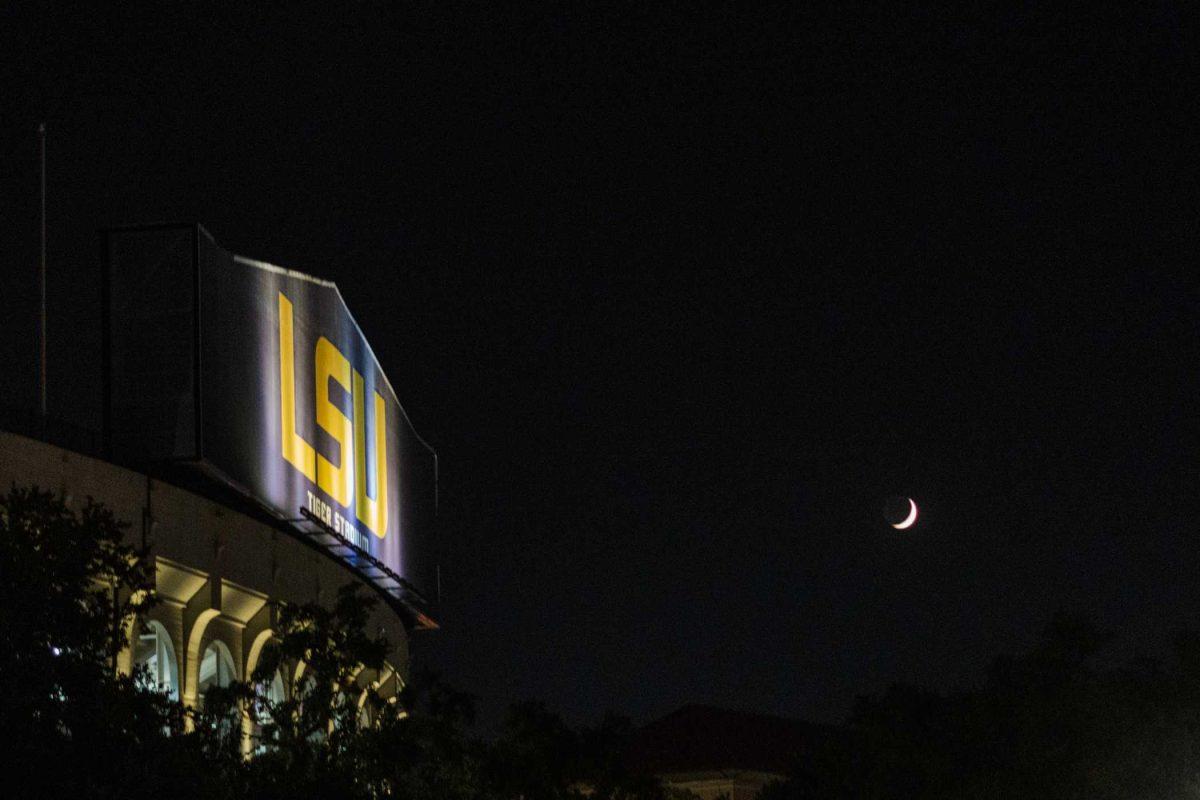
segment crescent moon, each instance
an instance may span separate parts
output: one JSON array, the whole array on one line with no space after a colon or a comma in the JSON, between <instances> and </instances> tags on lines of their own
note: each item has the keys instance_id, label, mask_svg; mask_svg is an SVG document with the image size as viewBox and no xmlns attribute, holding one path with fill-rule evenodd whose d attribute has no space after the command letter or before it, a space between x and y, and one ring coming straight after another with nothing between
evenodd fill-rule
<instances>
[{"instance_id":1,"label":"crescent moon","mask_svg":"<svg viewBox=\"0 0 1200 800\"><path fill-rule=\"evenodd\" d=\"M895 529L906 529L910 527L915 523L918 514L918 510L914 501L909 497L910 511L906 519L899 523L892 524Z\"/></svg>"}]
</instances>

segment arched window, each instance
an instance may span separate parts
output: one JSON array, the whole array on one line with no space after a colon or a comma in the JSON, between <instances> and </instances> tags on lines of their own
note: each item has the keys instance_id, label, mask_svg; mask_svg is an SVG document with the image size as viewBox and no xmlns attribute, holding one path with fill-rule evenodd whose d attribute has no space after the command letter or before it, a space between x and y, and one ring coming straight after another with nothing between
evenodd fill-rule
<instances>
[{"instance_id":1,"label":"arched window","mask_svg":"<svg viewBox=\"0 0 1200 800\"><path fill-rule=\"evenodd\" d=\"M285 690L283 677L281 671L277 670L270 684L266 687L265 696L268 702L273 705L277 705L283 702L285 698Z\"/></svg>"},{"instance_id":2,"label":"arched window","mask_svg":"<svg viewBox=\"0 0 1200 800\"><path fill-rule=\"evenodd\" d=\"M266 744L262 741L263 731L263 722L269 721L269 714L277 709L285 701L285 687L282 673L277 669L270 683L259 683L254 686L260 702L255 704L256 708L252 736L255 743L254 754L260 754L266 751Z\"/></svg>"},{"instance_id":3,"label":"arched window","mask_svg":"<svg viewBox=\"0 0 1200 800\"><path fill-rule=\"evenodd\" d=\"M134 643L134 667L139 683L144 687L167 693L172 700L179 701L179 692L178 667L172 642L164 626L156 621L148 621Z\"/></svg>"},{"instance_id":4,"label":"arched window","mask_svg":"<svg viewBox=\"0 0 1200 800\"><path fill-rule=\"evenodd\" d=\"M233 660L227 646L221 641L215 639L209 643L204 652L199 666L198 689L198 696L201 708L206 691L212 686L223 687L228 686L237 678Z\"/></svg>"}]
</instances>

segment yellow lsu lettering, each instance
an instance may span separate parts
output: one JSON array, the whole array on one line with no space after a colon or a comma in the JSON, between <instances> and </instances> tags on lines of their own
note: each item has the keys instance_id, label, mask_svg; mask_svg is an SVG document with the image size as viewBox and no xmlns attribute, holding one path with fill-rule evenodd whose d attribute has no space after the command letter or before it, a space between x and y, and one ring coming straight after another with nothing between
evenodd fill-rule
<instances>
[{"instance_id":1,"label":"yellow lsu lettering","mask_svg":"<svg viewBox=\"0 0 1200 800\"><path fill-rule=\"evenodd\" d=\"M314 359L316 398L316 421L337 443L341 454L340 465L336 465L321 454L316 455L316 482L319 487L341 505L349 509L351 502L354 462L352 452L354 440L353 422L330 400L328 391L329 379L332 378L348 392L350 388L350 366L348 361L327 338L321 337L317 342Z\"/></svg>"},{"instance_id":2,"label":"yellow lsu lettering","mask_svg":"<svg viewBox=\"0 0 1200 800\"><path fill-rule=\"evenodd\" d=\"M282 458L347 510L353 500L356 517L380 539L386 534L388 519L387 494L388 481L386 443L386 419L384 398L374 391L374 450L376 482L376 498L368 497L365 391L363 376L351 368L349 361L325 336L318 340L314 354L316 423L337 443L339 452L337 463L316 451L296 430L293 307L285 295L279 292L279 321L281 445ZM348 418L329 397L330 378L352 395L353 419Z\"/></svg>"},{"instance_id":3,"label":"yellow lsu lettering","mask_svg":"<svg viewBox=\"0 0 1200 800\"><path fill-rule=\"evenodd\" d=\"M367 495L366 442L363 376L355 371L353 375L353 404L355 447L355 484L357 488L355 507L357 517L373 532L382 537L387 530L388 518L387 495L386 490L388 479L386 451L385 403L380 393L374 392L374 413L376 494L378 499L373 500Z\"/></svg>"}]
</instances>

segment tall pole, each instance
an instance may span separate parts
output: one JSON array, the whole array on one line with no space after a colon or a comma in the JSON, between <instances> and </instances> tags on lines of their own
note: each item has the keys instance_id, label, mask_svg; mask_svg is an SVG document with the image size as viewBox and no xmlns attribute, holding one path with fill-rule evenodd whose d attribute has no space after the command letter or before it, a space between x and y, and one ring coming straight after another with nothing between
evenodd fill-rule
<instances>
[{"instance_id":1,"label":"tall pole","mask_svg":"<svg viewBox=\"0 0 1200 800\"><path fill-rule=\"evenodd\" d=\"M39 278L40 298L39 332L40 394L40 414L44 421L47 415L47 330L46 247L46 188L45 143L46 126L43 121L39 126L40 154L40 175L41 221Z\"/></svg>"}]
</instances>

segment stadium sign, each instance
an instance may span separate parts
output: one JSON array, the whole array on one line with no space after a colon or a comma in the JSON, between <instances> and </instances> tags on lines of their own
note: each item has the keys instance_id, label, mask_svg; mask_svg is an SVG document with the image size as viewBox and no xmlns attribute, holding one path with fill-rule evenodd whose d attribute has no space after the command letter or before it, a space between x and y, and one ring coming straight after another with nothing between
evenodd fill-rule
<instances>
[{"instance_id":1,"label":"stadium sign","mask_svg":"<svg viewBox=\"0 0 1200 800\"><path fill-rule=\"evenodd\" d=\"M166 225L109 230L105 234L105 439L112 458L149 467L188 465L247 496L303 533L316 531L336 554L399 597L425 599L436 595L436 455L417 435L371 349L334 283L223 251L199 225Z\"/></svg>"}]
</instances>

